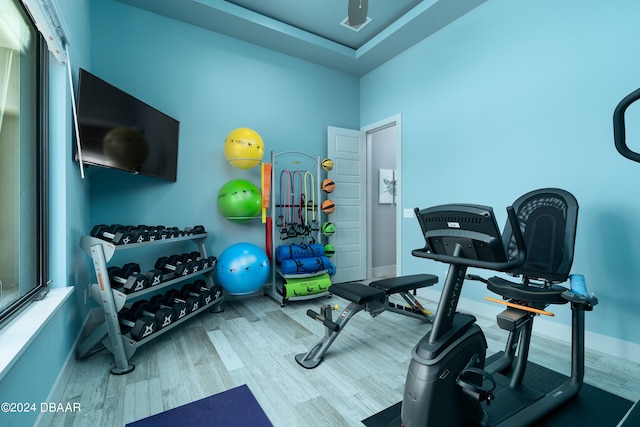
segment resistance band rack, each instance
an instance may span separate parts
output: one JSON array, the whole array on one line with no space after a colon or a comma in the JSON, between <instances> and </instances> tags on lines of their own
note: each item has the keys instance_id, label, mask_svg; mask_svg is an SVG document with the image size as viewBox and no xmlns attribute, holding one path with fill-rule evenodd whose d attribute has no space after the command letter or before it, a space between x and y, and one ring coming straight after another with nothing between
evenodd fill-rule
<instances>
[{"instance_id":1,"label":"resistance band rack","mask_svg":"<svg viewBox=\"0 0 640 427\"><path fill-rule=\"evenodd\" d=\"M104 313L104 320L79 343L76 353L78 358L85 358L106 348L114 356L115 364L110 373L118 375L126 374L134 370L135 366L129 363L129 359L133 356L137 348L160 336L194 316L205 311L218 312L224 311L221 306L224 297L222 293L211 300L209 304L203 305L148 336L140 340L136 340L127 334L123 334L117 314L124 308L127 303L138 300L143 296L151 294L159 294L159 290L166 290L177 284L202 275L208 288L212 289L214 285L212 273L215 271L216 263L193 274L184 275L161 283L130 294L126 294L112 287L108 273L107 264L112 258L116 251L136 249L152 246L157 246L188 241L192 241L197 245L201 258L207 258L206 250L204 244L208 233L201 233L181 237L147 242L116 245L110 242L91 236L81 236L80 246L92 259L97 281L90 286L90 292L93 299L99 303Z\"/></svg>"},{"instance_id":2,"label":"resistance band rack","mask_svg":"<svg viewBox=\"0 0 640 427\"><path fill-rule=\"evenodd\" d=\"M271 152L271 186L270 213L267 226L272 230L267 235L267 246L272 268L272 275L271 282L266 288L266 294L278 301L284 306L287 301L313 299L328 295L328 291L317 292L305 294L287 295L286 288L286 280L312 278L326 274L327 270L306 274L283 274L277 267L276 252L277 246L306 243L322 243L321 226L322 220L320 207L322 196L320 189L321 179L320 171L321 167L320 159L301 152L288 151L280 153Z\"/></svg>"}]
</instances>

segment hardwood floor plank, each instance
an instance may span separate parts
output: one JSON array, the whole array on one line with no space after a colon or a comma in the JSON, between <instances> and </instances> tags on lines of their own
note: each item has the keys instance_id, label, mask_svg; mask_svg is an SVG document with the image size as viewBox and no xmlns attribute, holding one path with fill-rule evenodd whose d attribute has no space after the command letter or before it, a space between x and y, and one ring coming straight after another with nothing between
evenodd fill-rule
<instances>
[{"instance_id":1,"label":"hardwood floor plank","mask_svg":"<svg viewBox=\"0 0 640 427\"><path fill-rule=\"evenodd\" d=\"M345 414L339 411L322 396L307 401L303 404L294 407L297 417L294 423L299 423L301 419L306 421L304 425L311 427L332 426L344 426L355 425L351 419L343 417ZM301 425L299 424L288 424L291 425Z\"/></svg>"},{"instance_id":2,"label":"hardwood floor plank","mask_svg":"<svg viewBox=\"0 0 640 427\"><path fill-rule=\"evenodd\" d=\"M104 371L108 379L106 391L104 398L104 404L99 423L93 424L102 426L113 425L119 425L124 418L124 406L122 403L122 394L126 386L127 380L125 376L110 374L108 370Z\"/></svg>"},{"instance_id":3,"label":"hardwood floor plank","mask_svg":"<svg viewBox=\"0 0 640 427\"><path fill-rule=\"evenodd\" d=\"M137 366L132 373L120 376L110 374L114 356L104 353L76 362L63 394L63 402L81 402L83 414L55 414L52 426L102 427L119 426L241 385L246 383L275 427L303 426L307 427L346 426L361 426L360 421L392 405L401 400L412 349L431 326L416 319L388 312L374 318L365 312L357 313L337 338L318 367L310 370L299 367L294 358L296 354L305 352L325 335L323 325L307 316L305 311L327 304L348 305L337 298L290 302L284 307L272 299L260 295L225 302L223 313L202 313L138 349L130 361ZM634 401L640 399L640 369L636 364L588 350L585 358L586 366L585 382ZM533 334L530 360L568 374L570 347L567 343ZM503 348L507 333L496 326L495 319L475 314L485 333L489 347L488 355Z\"/></svg>"},{"instance_id":4,"label":"hardwood floor plank","mask_svg":"<svg viewBox=\"0 0 640 427\"><path fill-rule=\"evenodd\" d=\"M213 331L208 333L208 335L222 362L227 370L231 371L244 368L244 365L240 356L236 353L225 335L222 331Z\"/></svg>"}]
</instances>

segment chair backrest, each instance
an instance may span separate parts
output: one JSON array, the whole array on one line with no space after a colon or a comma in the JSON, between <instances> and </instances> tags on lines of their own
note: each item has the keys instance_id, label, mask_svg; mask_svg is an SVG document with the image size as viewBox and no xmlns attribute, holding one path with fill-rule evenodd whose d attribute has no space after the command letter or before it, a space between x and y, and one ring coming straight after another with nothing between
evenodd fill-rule
<instances>
[{"instance_id":1,"label":"chair backrest","mask_svg":"<svg viewBox=\"0 0 640 427\"><path fill-rule=\"evenodd\" d=\"M523 266L508 273L517 276L522 276L526 284L531 279L539 280L548 283L561 283L568 279L573 260L578 210L578 203L574 196L565 190L550 188L546 188L532 191L518 198L512 205L516 212L524 238L527 251L526 261ZM518 252L511 226L507 221L503 234L503 243L507 249L509 259L516 259Z\"/></svg>"}]
</instances>

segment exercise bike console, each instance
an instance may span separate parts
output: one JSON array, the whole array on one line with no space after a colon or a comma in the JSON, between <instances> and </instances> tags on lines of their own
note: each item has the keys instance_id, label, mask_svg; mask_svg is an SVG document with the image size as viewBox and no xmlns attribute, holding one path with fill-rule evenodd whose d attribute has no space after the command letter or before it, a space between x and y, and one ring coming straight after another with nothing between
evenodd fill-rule
<instances>
[{"instance_id":1,"label":"exercise bike console","mask_svg":"<svg viewBox=\"0 0 640 427\"><path fill-rule=\"evenodd\" d=\"M454 316L467 267L475 267L500 271L508 271L522 266L526 259L526 251L523 236L513 207L507 207L508 220L514 232L514 241L518 255L512 259L508 259L508 252L504 245L492 208L487 206L467 204L452 204L433 207L421 210L415 209L416 216L421 227L426 243L425 248L413 250L412 255L450 264L447 280L444 285L433 327L430 333L430 342L435 342L452 329Z\"/></svg>"}]
</instances>

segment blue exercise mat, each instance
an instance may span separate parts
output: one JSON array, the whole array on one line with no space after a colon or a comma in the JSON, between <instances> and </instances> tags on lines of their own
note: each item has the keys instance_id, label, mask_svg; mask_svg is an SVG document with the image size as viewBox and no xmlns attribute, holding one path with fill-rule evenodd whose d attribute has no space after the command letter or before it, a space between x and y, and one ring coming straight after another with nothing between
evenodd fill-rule
<instances>
[{"instance_id":1,"label":"blue exercise mat","mask_svg":"<svg viewBox=\"0 0 640 427\"><path fill-rule=\"evenodd\" d=\"M172 427L186 425L193 427L224 426L245 427L274 427L246 384L237 387L191 403L171 409L131 423L127 423L125 427Z\"/></svg>"},{"instance_id":2,"label":"blue exercise mat","mask_svg":"<svg viewBox=\"0 0 640 427\"><path fill-rule=\"evenodd\" d=\"M331 264L330 260L325 256L321 256L319 257L314 257L294 259L286 259L281 262L280 269L282 274L305 274L316 273L328 269Z\"/></svg>"},{"instance_id":3,"label":"blue exercise mat","mask_svg":"<svg viewBox=\"0 0 640 427\"><path fill-rule=\"evenodd\" d=\"M324 255L324 248L322 244L294 244L290 245L281 245L276 248L276 259L278 263L288 259L295 259L313 257L319 257Z\"/></svg>"}]
</instances>

